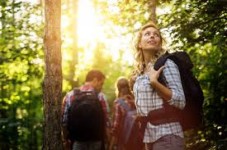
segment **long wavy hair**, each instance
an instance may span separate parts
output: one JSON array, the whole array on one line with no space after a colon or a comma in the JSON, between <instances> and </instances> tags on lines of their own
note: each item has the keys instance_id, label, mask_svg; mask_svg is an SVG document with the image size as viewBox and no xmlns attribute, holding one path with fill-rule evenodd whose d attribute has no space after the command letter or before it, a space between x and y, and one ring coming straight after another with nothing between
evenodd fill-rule
<instances>
[{"instance_id":1,"label":"long wavy hair","mask_svg":"<svg viewBox=\"0 0 227 150\"><path fill-rule=\"evenodd\" d=\"M141 41L142 36L142 32L146 29L150 27L152 27L158 30L160 36L161 42L161 48L155 55L154 59L149 61L151 61L153 63L162 55L167 51L163 48L163 46L164 40L161 34L160 30L157 25L152 22L148 22L148 23L141 27L141 28L138 33L135 43L134 47L135 51L135 60L136 62L134 70L132 73L132 76L130 80L130 86L132 87L134 83L134 81L136 77L137 76L144 73L146 66L142 49L139 46L139 45Z\"/></svg>"}]
</instances>

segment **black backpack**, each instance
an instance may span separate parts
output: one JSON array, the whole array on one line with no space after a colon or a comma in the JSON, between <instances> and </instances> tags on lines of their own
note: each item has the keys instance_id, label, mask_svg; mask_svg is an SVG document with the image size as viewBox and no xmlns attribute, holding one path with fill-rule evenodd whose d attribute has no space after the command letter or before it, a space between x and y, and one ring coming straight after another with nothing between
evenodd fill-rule
<instances>
[{"instance_id":1,"label":"black backpack","mask_svg":"<svg viewBox=\"0 0 227 150\"><path fill-rule=\"evenodd\" d=\"M67 126L69 133L69 138L73 141L104 141L105 129L104 113L100 102L98 98L98 93L97 93L93 91L82 91L79 89L74 89L74 99L71 103L71 105L69 109Z\"/></svg>"},{"instance_id":2,"label":"black backpack","mask_svg":"<svg viewBox=\"0 0 227 150\"><path fill-rule=\"evenodd\" d=\"M180 74L183 88L186 100L186 105L184 109L183 110L177 109L178 108L174 109L173 108L169 109L173 112L175 116L178 116L178 118L182 126L184 131L189 129L193 129L201 126L203 121L203 103L204 99L203 92L198 81L195 77L192 72L193 64L189 56L186 52L180 51L172 53L167 53L160 57L156 62L153 69L157 70L162 66L164 65L167 59L171 59L175 62L179 69ZM159 80L159 81L165 85L165 83L163 80L163 76L161 73ZM165 102L164 104L164 105L167 111L168 109L166 108L170 108Z\"/></svg>"}]
</instances>

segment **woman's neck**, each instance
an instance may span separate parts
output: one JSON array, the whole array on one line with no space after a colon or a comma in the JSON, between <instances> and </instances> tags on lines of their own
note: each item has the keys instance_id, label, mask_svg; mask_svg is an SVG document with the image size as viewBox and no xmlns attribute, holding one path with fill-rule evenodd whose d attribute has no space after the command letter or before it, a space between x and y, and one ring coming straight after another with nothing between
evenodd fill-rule
<instances>
[{"instance_id":1,"label":"woman's neck","mask_svg":"<svg viewBox=\"0 0 227 150\"><path fill-rule=\"evenodd\" d=\"M154 63L155 59L156 59L155 54L147 53L149 54L144 54L145 65L147 66L149 63Z\"/></svg>"},{"instance_id":2,"label":"woman's neck","mask_svg":"<svg viewBox=\"0 0 227 150\"><path fill-rule=\"evenodd\" d=\"M149 72L152 66L153 66L156 59L156 55L155 57L156 54L151 52L152 51L143 51L144 56L144 60L145 64L144 73L145 73Z\"/></svg>"}]
</instances>

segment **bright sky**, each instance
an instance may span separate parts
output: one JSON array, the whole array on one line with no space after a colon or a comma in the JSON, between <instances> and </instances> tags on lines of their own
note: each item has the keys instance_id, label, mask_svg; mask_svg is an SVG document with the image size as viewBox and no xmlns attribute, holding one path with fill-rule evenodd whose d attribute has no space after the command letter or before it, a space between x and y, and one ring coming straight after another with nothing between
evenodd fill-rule
<instances>
[{"instance_id":1,"label":"bright sky","mask_svg":"<svg viewBox=\"0 0 227 150\"><path fill-rule=\"evenodd\" d=\"M16 0L16 1L29 2L35 4L39 3L41 1L39 0Z\"/></svg>"},{"instance_id":2,"label":"bright sky","mask_svg":"<svg viewBox=\"0 0 227 150\"><path fill-rule=\"evenodd\" d=\"M102 18L102 16L98 16L91 2L91 0L79 0L79 7L78 28L78 35L79 39L78 40L79 46L86 48L87 48L89 44L90 50L86 51L85 54L87 58L88 59L92 57L92 48L94 48L97 43L97 41L101 41L105 43L108 46L106 50L113 58L114 59L118 59L119 55L119 51L122 50L124 54L123 55L123 59L130 64L134 63L133 62L132 44L131 42L132 42L133 35L127 34L129 35L124 36L120 35L122 34L121 30L124 30L121 28L116 26L114 30L119 34L112 38L108 37L103 28L108 27L100 23ZM170 47L169 46L168 44L172 42L171 41L169 37L169 30L165 29L165 31L163 30L164 37L167 43L166 47ZM157 13L160 14L167 13L172 10L171 9L167 7L163 8L157 8ZM136 23L133 28L140 28L141 24L140 23ZM110 7L111 11L117 11L119 10L113 6L115 5L111 5L114 7ZM116 3L116 0L108 0L109 3ZM144 14L147 15L149 14Z\"/></svg>"},{"instance_id":3,"label":"bright sky","mask_svg":"<svg viewBox=\"0 0 227 150\"><path fill-rule=\"evenodd\" d=\"M104 25L100 23L101 21L102 16L98 16L98 15L95 11L90 0L79 0L79 6L78 27L78 32L79 40L78 42L80 47L87 46L89 43L91 50L86 52L85 52L88 57L92 57L91 56L92 47L96 45L96 40L101 41L106 43L108 49L105 51L108 51L113 58L116 59L119 57L119 51L120 49L125 51L124 57L125 61L132 62L132 55L129 51L130 41L131 37L124 37L120 36L113 38L110 39L105 33L104 29Z\"/></svg>"},{"instance_id":4,"label":"bright sky","mask_svg":"<svg viewBox=\"0 0 227 150\"><path fill-rule=\"evenodd\" d=\"M100 16L97 16L93 7L91 3L91 1L87 0L79 0L79 9L78 14L79 12L78 19L78 25L79 45L85 45L97 38L101 38L103 36L102 34L102 30L99 25L98 22L98 17Z\"/></svg>"},{"instance_id":5,"label":"bright sky","mask_svg":"<svg viewBox=\"0 0 227 150\"><path fill-rule=\"evenodd\" d=\"M103 28L107 28L107 26L103 25L100 20L102 19L102 16L100 16L96 13L91 1L92 0L79 0L78 20L78 24L77 28L78 32L78 46L82 48L86 49L83 54L79 54L80 57L80 55L84 55L85 62L89 62L93 55L93 52L96 46L98 40L99 41L104 42L108 47L104 51L114 58L115 60L119 58L119 50L123 51L123 59L129 63L133 63L133 57L131 51L130 52L131 47L130 42L132 38L131 34L127 36L122 36L120 31L123 30L118 28L117 26L114 30L120 33L115 37L110 38L105 32ZM64 16L62 16L62 24L63 28L68 26L68 25L70 21L69 19L74 19L72 18L68 18ZM73 44L73 40L66 37L62 37L65 41L65 45L69 44ZM29 2L34 4L39 3L40 3L40 0L19 0L17 1ZM113 3L117 2L114 0L110 0L107 2ZM65 57L63 53L63 59L67 59L67 55L66 53ZM68 57L70 57L70 54L68 54Z\"/></svg>"}]
</instances>

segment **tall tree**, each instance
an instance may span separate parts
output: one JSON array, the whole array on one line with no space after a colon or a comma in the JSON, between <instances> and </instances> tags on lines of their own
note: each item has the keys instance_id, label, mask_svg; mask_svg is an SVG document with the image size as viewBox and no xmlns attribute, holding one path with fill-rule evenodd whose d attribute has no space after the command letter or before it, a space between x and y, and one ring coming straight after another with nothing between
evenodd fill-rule
<instances>
[{"instance_id":1,"label":"tall tree","mask_svg":"<svg viewBox=\"0 0 227 150\"><path fill-rule=\"evenodd\" d=\"M156 8L158 0L152 0L149 2L149 6L151 11L150 15L151 14L149 19L153 21L155 23L157 23L156 10Z\"/></svg>"},{"instance_id":2,"label":"tall tree","mask_svg":"<svg viewBox=\"0 0 227 150\"><path fill-rule=\"evenodd\" d=\"M63 149L61 138L61 126L60 122L61 114L61 110L62 88L62 81L61 58L61 24L60 26L61 20L61 0L45 0L45 35L44 39L45 61L46 66L45 75L43 89L44 97L44 132L43 145L43 149L50 150L59 149L57 150Z\"/></svg>"}]
</instances>

